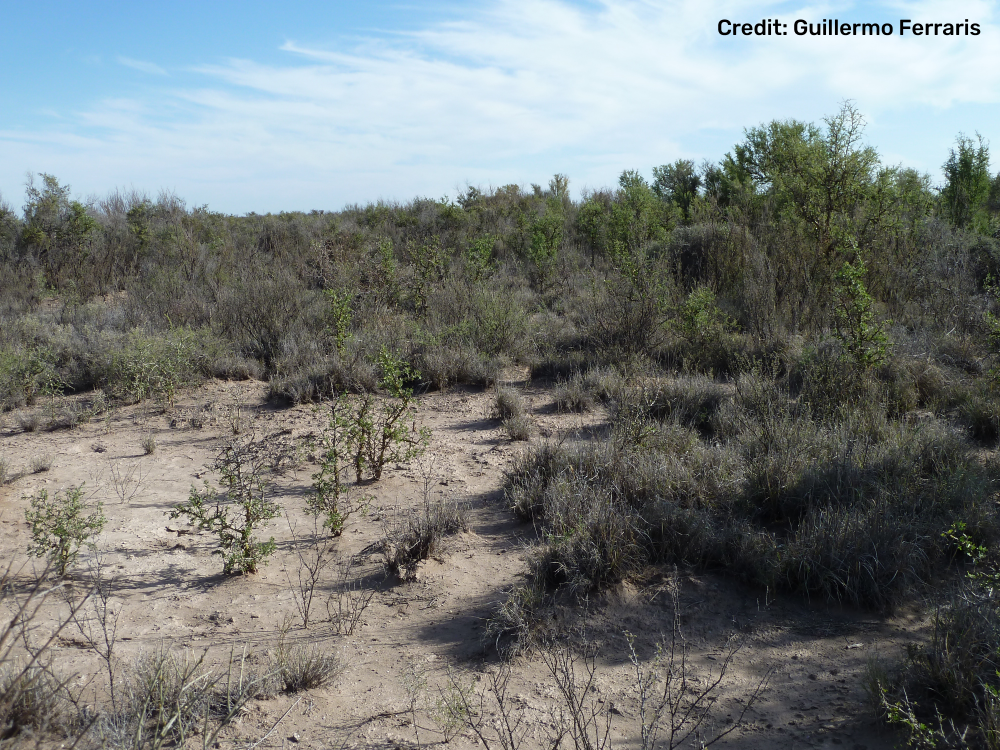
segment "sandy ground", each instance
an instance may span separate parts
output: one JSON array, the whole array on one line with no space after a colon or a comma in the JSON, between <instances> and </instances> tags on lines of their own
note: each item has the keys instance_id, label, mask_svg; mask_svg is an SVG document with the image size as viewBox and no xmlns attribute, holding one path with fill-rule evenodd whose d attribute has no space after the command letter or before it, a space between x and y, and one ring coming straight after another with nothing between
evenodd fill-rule
<instances>
[{"instance_id":1,"label":"sandy ground","mask_svg":"<svg viewBox=\"0 0 1000 750\"><path fill-rule=\"evenodd\" d=\"M346 668L332 687L256 702L224 736L228 740L258 740L274 727L259 747L402 747L443 743L444 737L431 715L451 675L481 691L500 664L495 651L483 636L487 618L525 571L524 550L535 538L533 527L516 522L500 501L504 468L525 443L510 443L488 416L490 393L460 388L419 397L417 421L433 431L429 452L406 466L389 465L382 480L368 489L376 497L367 515L352 516L337 548L342 559L363 553L351 575L360 589L376 591L353 635L339 635L327 617L326 600L332 589L332 572L320 582L309 629L303 629L294 600L300 552L310 529L303 501L316 465L307 460L276 479L274 490L287 515L268 524L265 533L276 537L279 551L257 576L223 577L211 534L188 532L186 522L165 515L197 485L218 479L212 468L218 450L234 433L281 434L290 443L322 428L325 409L305 406L281 410L264 404L264 384L214 382L182 394L170 410L147 405L123 408L72 429L23 431L12 414L0 426L0 453L20 477L0 489L0 555L4 561L25 561L30 533L23 514L32 493L84 484L89 498L102 500L108 521L97 546L113 584L111 607L119 619L117 655L124 663L161 646L198 655L208 649L208 662L221 663L233 652L264 653L279 642L316 644L339 653ZM926 621L914 613L883 619L868 613L748 590L719 576L680 574L680 619L691 647L689 674L701 686L723 665L726 644L734 635L744 643L729 667L711 724L718 732L740 715L742 701L766 673L770 678L759 703L746 713L743 724L715 747L748 748L797 748L839 745L856 750L893 747L900 739L874 723L861 683L865 664L875 647L884 656L897 657L903 644L926 636ZM555 615L551 631L590 641L597 650L596 677L589 699L611 722L610 747L640 747L637 693L624 632L634 633L636 653L648 664L660 635L670 632L673 609L667 576L653 573L641 583L592 599L585 608ZM467 505L471 530L449 538L408 582L386 575L376 548L386 525L422 507L426 496ZM560 708L556 686L536 652L514 658L510 704L528 729L523 748L546 747ZM532 440L583 439L607 417L599 410L582 416L555 414L547 387L524 384L534 427ZM57 670L75 674L83 696L99 694L98 661L79 631L70 626L55 649ZM472 734L462 731L447 744L456 748L477 747ZM31 474L32 463L50 456L50 470ZM142 440L152 434L156 452L144 456ZM81 558L81 572L93 562L89 551ZM408 710L415 695L417 726Z\"/></svg>"}]
</instances>

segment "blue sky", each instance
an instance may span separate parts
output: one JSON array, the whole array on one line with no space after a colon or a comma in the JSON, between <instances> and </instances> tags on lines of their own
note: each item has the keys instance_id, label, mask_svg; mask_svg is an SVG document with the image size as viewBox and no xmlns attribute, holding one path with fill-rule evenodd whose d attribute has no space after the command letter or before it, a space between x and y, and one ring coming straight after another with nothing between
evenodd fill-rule
<instances>
[{"instance_id":1,"label":"blue sky","mask_svg":"<svg viewBox=\"0 0 1000 750\"><path fill-rule=\"evenodd\" d=\"M174 192L190 204L233 213L342 208L346 203L454 196L467 185L545 184L554 172L568 174L573 192L613 185L624 168L650 174L653 166L681 158L718 160L740 140L744 129L772 119L819 121L850 98L867 117L866 139L889 162L928 171L936 181L957 133L980 133L994 145L994 171L1000 168L1000 16L997 2L758 2L501 0L497 2L261 2L81 3L36 1L5 4L0 43L0 193L9 204L21 206L26 172L53 173L80 198L100 196L116 188ZM979 22L983 32L977 37L720 37L716 31L719 19L754 22L764 18L863 21Z\"/></svg>"}]
</instances>

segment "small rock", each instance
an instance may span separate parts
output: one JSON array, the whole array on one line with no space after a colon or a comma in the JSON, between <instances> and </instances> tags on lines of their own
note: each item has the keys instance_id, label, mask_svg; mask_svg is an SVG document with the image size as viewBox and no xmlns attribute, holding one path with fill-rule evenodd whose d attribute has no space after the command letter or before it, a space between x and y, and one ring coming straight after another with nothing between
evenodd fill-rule
<instances>
[{"instance_id":1,"label":"small rock","mask_svg":"<svg viewBox=\"0 0 1000 750\"><path fill-rule=\"evenodd\" d=\"M299 733L295 733L288 737L288 740L294 743L298 743L301 739Z\"/></svg>"}]
</instances>

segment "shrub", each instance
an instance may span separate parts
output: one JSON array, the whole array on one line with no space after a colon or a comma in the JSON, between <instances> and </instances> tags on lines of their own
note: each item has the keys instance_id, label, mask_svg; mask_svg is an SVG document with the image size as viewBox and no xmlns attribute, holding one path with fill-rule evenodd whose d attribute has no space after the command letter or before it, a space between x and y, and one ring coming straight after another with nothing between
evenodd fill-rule
<instances>
[{"instance_id":1,"label":"shrub","mask_svg":"<svg viewBox=\"0 0 1000 750\"><path fill-rule=\"evenodd\" d=\"M902 595L932 580L949 553L939 534L957 519L974 523L983 539L997 539L1000 523L995 508L985 501L995 484L991 468L982 465L973 446L954 430L940 423L898 424L860 410L841 410L833 420L819 421L800 415L788 394L757 372L740 377L734 402L725 401L710 423L716 425L710 443L691 428L702 422L687 405L703 403L690 382L679 381L674 392L663 387L638 389L621 397L606 441L584 447L540 445L513 463L504 488L507 503L519 517L532 520L543 539L535 574L548 586L578 591L615 584L648 563L683 563L705 568L720 567L753 584L830 598L882 610L890 609ZM674 415L662 423L650 415Z\"/></svg>"},{"instance_id":2,"label":"shrub","mask_svg":"<svg viewBox=\"0 0 1000 750\"><path fill-rule=\"evenodd\" d=\"M516 390L509 387L498 387L495 391L491 405L490 418L503 421L518 417L525 417L525 406L523 396Z\"/></svg>"},{"instance_id":3,"label":"shrub","mask_svg":"<svg viewBox=\"0 0 1000 750\"><path fill-rule=\"evenodd\" d=\"M520 414L503 420L501 427L502 430L509 440L514 441L529 441L531 429L531 420L526 414Z\"/></svg>"},{"instance_id":4,"label":"shrub","mask_svg":"<svg viewBox=\"0 0 1000 750\"><path fill-rule=\"evenodd\" d=\"M222 495L206 482L203 490L192 487L188 500L175 506L169 513L171 520L183 516L200 529L212 532L218 536L220 549L215 552L223 557L223 574L253 574L276 549L274 537L263 543L255 535L260 525L280 515L281 508L269 498L270 480L266 477L275 459L276 444L273 435L258 439L252 434L244 438L236 439L223 448L215 463L215 469L219 472L224 490Z\"/></svg>"},{"instance_id":5,"label":"shrub","mask_svg":"<svg viewBox=\"0 0 1000 750\"><path fill-rule=\"evenodd\" d=\"M83 485L55 493L51 500L46 490L42 490L31 499L30 508L26 510L25 517L31 528L32 543L27 552L34 557L47 557L57 575L62 578L75 563L81 546L86 545L93 547L87 540L100 533L106 522L102 509L102 504L98 501L94 507L88 505L83 496Z\"/></svg>"},{"instance_id":6,"label":"shrub","mask_svg":"<svg viewBox=\"0 0 1000 750\"><path fill-rule=\"evenodd\" d=\"M55 355L49 348L40 346L13 348L0 347L0 411L8 410L34 404L39 396L53 396L62 393L63 384L55 366Z\"/></svg>"},{"instance_id":7,"label":"shrub","mask_svg":"<svg viewBox=\"0 0 1000 750\"><path fill-rule=\"evenodd\" d=\"M862 369L869 369L883 364L887 359L889 351L889 342L882 325L876 322L873 307L874 301L864 285L864 277L867 271L864 261L859 259L855 264L846 261L836 275L837 284L834 290L836 332L844 347L846 354L855 365Z\"/></svg>"},{"instance_id":8,"label":"shrub","mask_svg":"<svg viewBox=\"0 0 1000 750\"><path fill-rule=\"evenodd\" d=\"M554 396L554 407L561 412L588 412L594 407L594 399L581 374L575 373L569 380L557 384Z\"/></svg>"},{"instance_id":9,"label":"shrub","mask_svg":"<svg viewBox=\"0 0 1000 750\"><path fill-rule=\"evenodd\" d=\"M466 510L456 503L443 501L435 502L425 499L423 511L415 516L400 517L398 511L395 519L385 524L382 551L387 569L404 580L410 579L415 572L416 564L434 554L444 536L469 529Z\"/></svg>"},{"instance_id":10,"label":"shrub","mask_svg":"<svg viewBox=\"0 0 1000 750\"><path fill-rule=\"evenodd\" d=\"M453 384L462 384L488 386L496 382L499 378L504 362L502 357L485 355L476 350L475 346L461 341L450 345L434 345L424 348L417 356L420 371L436 388L443 389Z\"/></svg>"},{"instance_id":11,"label":"shrub","mask_svg":"<svg viewBox=\"0 0 1000 750\"><path fill-rule=\"evenodd\" d=\"M936 612L931 639L926 645L909 644L904 662L894 674L876 665L871 665L866 687L881 718L907 731L911 747L936 746L942 740L945 746L972 747L992 747L996 739L1000 712L998 671L1000 664L997 656L1000 645L1000 613L990 595L981 586L965 585L953 594L949 602ZM935 744L918 744L924 737L933 740ZM964 735L966 742L955 742Z\"/></svg>"},{"instance_id":12,"label":"shrub","mask_svg":"<svg viewBox=\"0 0 1000 750\"><path fill-rule=\"evenodd\" d=\"M17 412L17 420L20 427L24 432L33 432L37 431L41 424L41 419L40 414L36 411L28 412Z\"/></svg>"},{"instance_id":13,"label":"shrub","mask_svg":"<svg viewBox=\"0 0 1000 750\"><path fill-rule=\"evenodd\" d=\"M186 329L173 329L166 333L154 335L135 330L117 342L110 342L105 348L92 355L95 382L111 397L130 403L139 403L150 398L159 399L171 407L178 390L200 372L208 372L208 354L211 350L211 342L206 340L205 332Z\"/></svg>"},{"instance_id":14,"label":"shrub","mask_svg":"<svg viewBox=\"0 0 1000 750\"><path fill-rule=\"evenodd\" d=\"M310 445L320 451L320 468L312 477L312 490L307 499L307 506L314 516L323 516L323 526L334 536L340 535L349 516L365 508L372 498L368 497L355 498L343 477L358 448L353 442L352 423L349 417L353 415L345 397L338 397L331 405L331 414L327 425Z\"/></svg>"},{"instance_id":15,"label":"shrub","mask_svg":"<svg viewBox=\"0 0 1000 750\"><path fill-rule=\"evenodd\" d=\"M696 429L704 437L709 437L714 433L717 416L727 395L726 389L705 376L686 376L679 378L660 381L641 392L639 397L645 405L648 417L662 422L668 420L679 425Z\"/></svg>"},{"instance_id":16,"label":"shrub","mask_svg":"<svg viewBox=\"0 0 1000 750\"><path fill-rule=\"evenodd\" d=\"M282 639L273 658L274 668L283 690L288 693L296 693L301 691L323 687L333 682L344 670L343 661L335 654L324 652L319 645L307 646L287 646Z\"/></svg>"},{"instance_id":17,"label":"shrub","mask_svg":"<svg viewBox=\"0 0 1000 750\"><path fill-rule=\"evenodd\" d=\"M366 474L374 481L380 480L386 464L406 462L422 454L429 444L430 434L429 429L416 427L412 390L407 384L417 379L418 375L411 367L383 347L378 359L382 375L379 382L380 387L387 392L387 398L379 398L370 393L360 396L348 415L346 424L347 440L351 447L357 482Z\"/></svg>"}]
</instances>

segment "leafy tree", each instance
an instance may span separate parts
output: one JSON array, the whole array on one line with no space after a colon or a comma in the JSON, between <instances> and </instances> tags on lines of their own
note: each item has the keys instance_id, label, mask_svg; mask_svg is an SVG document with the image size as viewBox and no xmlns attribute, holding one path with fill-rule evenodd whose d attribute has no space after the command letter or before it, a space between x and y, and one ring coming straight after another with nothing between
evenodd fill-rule
<instances>
[{"instance_id":1,"label":"leafy tree","mask_svg":"<svg viewBox=\"0 0 1000 750\"><path fill-rule=\"evenodd\" d=\"M748 130L744 142L736 146L734 155L728 155L721 168L726 183L751 189L754 194L770 199L778 213L799 230L807 240L799 256L785 259L785 263L798 267L804 282L802 304L808 308L810 297L821 310L829 305L833 275L860 250L864 252L898 222L896 169L883 166L875 149L861 144L866 120L850 102L846 102L837 114L824 119L825 129L797 121L778 121Z\"/></svg>"},{"instance_id":2,"label":"leafy tree","mask_svg":"<svg viewBox=\"0 0 1000 750\"><path fill-rule=\"evenodd\" d=\"M48 283L57 288L61 286L63 268L69 264L78 262L87 258L90 237L98 227L96 220L88 214L86 206L70 199L70 187L66 185L61 186L54 176L41 173L42 185L38 187L32 177L25 188L27 197L24 222L20 240L23 247L33 253L45 268Z\"/></svg>"},{"instance_id":3,"label":"leafy tree","mask_svg":"<svg viewBox=\"0 0 1000 750\"><path fill-rule=\"evenodd\" d=\"M549 279L554 269L560 247L563 241L564 233L564 218L561 201L553 198L546 201L544 209L530 221L530 243L528 249L528 256L535 268L543 287Z\"/></svg>"},{"instance_id":4,"label":"leafy tree","mask_svg":"<svg viewBox=\"0 0 1000 750\"><path fill-rule=\"evenodd\" d=\"M577 231L591 251L591 262L593 263L597 254L603 254L607 252L609 242L608 237L608 220L611 212L612 196L608 191L600 191L586 196L576 215L576 227Z\"/></svg>"},{"instance_id":5,"label":"leafy tree","mask_svg":"<svg viewBox=\"0 0 1000 750\"><path fill-rule=\"evenodd\" d=\"M681 159L672 164L659 166L653 169L654 180L652 186L653 192L662 200L675 203L680 209L685 221L689 221L691 206L702 185L702 177L693 161Z\"/></svg>"},{"instance_id":6,"label":"leafy tree","mask_svg":"<svg viewBox=\"0 0 1000 750\"><path fill-rule=\"evenodd\" d=\"M914 230L918 222L930 214L935 202L935 194L931 187L931 179L929 175L909 168L897 170L895 177L895 189L897 197L897 204L896 209L899 215L901 226L910 231Z\"/></svg>"},{"instance_id":7,"label":"leafy tree","mask_svg":"<svg viewBox=\"0 0 1000 750\"><path fill-rule=\"evenodd\" d=\"M470 239L465 255L467 267L474 282L480 282L494 271L495 266L494 249L500 238L494 234L487 234Z\"/></svg>"},{"instance_id":8,"label":"leafy tree","mask_svg":"<svg viewBox=\"0 0 1000 750\"><path fill-rule=\"evenodd\" d=\"M565 212L571 205L571 197L569 191L569 179L565 174L557 173L552 178L549 183L548 188L549 196L559 201L562 205Z\"/></svg>"},{"instance_id":9,"label":"leafy tree","mask_svg":"<svg viewBox=\"0 0 1000 750\"><path fill-rule=\"evenodd\" d=\"M952 222L959 228L971 227L984 232L989 223L984 211L991 192L989 144L977 132L975 141L961 133L956 139L957 151L951 148L949 157L943 166L947 183L940 193L946 210Z\"/></svg>"},{"instance_id":10,"label":"leafy tree","mask_svg":"<svg viewBox=\"0 0 1000 750\"><path fill-rule=\"evenodd\" d=\"M13 259L18 237L21 232L20 222L12 207L0 196L0 260Z\"/></svg>"},{"instance_id":11,"label":"leafy tree","mask_svg":"<svg viewBox=\"0 0 1000 750\"><path fill-rule=\"evenodd\" d=\"M643 177L635 170L625 170L619 178L619 187L611 204L607 230L608 238L608 250L615 264L635 262L642 254L650 243L665 241L669 231L675 223L675 209L663 203Z\"/></svg>"}]
</instances>

